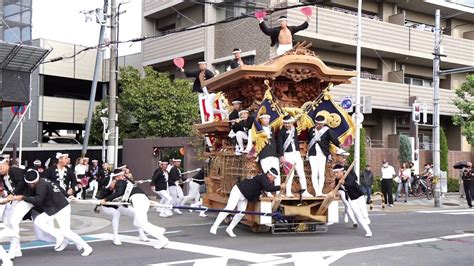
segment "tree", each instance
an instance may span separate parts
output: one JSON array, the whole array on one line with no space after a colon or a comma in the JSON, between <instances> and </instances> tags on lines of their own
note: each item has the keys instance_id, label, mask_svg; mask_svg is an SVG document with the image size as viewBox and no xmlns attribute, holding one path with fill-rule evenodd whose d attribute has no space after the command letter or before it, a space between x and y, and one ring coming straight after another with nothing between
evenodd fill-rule
<instances>
[{"instance_id":1,"label":"tree","mask_svg":"<svg viewBox=\"0 0 474 266\"><path fill-rule=\"evenodd\" d=\"M144 67L145 77L141 77L139 71L132 67L121 68L121 83L124 91L120 94L119 104L121 112L125 112L129 117L133 117L138 125L137 130L129 137L168 137L189 136L191 133L192 125L198 121L199 117L199 107L197 94L192 93L189 80L179 79L172 81L167 73L160 73L155 71L150 67Z\"/></svg>"},{"instance_id":2,"label":"tree","mask_svg":"<svg viewBox=\"0 0 474 266\"><path fill-rule=\"evenodd\" d=\"M365 169L365 167L367 164L366 155L366 151L365 147L366 143L366 132L364 128L362 127L360 130L360 140L361 138L360 145L360 167L361 171ZM354 158L354 145L352 145L349 150L350 155L347 160L348 160L349 165L353 162Z\"/></svg>"},{"instance_id":3,"label":"tree","mask_svg":"<svg viewBox=\"0 0 474 266\"><path fill-rule=\"evenodd\" d=\"M399 159L400 163L407 162L411 162L412 160L412 149L410 139L405 135L400 135L399 155Z\"/></svg>"},{"instance_id":4,"label":"tree","mask_svg":"<svg viewBox=\"0 0 474 266\"><path fill-rule=\"evenodd\" d=\"M447 139L443 128L440 127L440 169L443 171L447 172L448 170L448 148Z\"/></svg>"},{"instance_id":5,"label":"tree","mask_svg":"<svg viewBox=\"0 0 474 266\"><path fill-rule=\"evenodd\" d=\"M453 104L459 109L459 113L454 116L453 119L454 124L461 126L462 132L462 136L463 134L471 145L474 145L474 88L474 74L470 74L466 77L466 81L462 85L462 86L455 91L457 97L453 100Z\"/></svg>"},{"instance_id":6,"label":"tree","mask_svg":"<svg viewBox=\"0 0 474 266\"><path fill-rule=\"evenodd\" d=\"M173 137L190 136L192 131L192 125L198 121L199 117L199 107L196 93L192 93L190 84L188 80L178 79L171 81L168 74L155 72L151 67L145 67L145 75L141 78L139 70L132 67L121 68L121 83L123 89L119 96L118 103L118 121L120 141L126 138L169 137ZM97 106L93 116L90 140L91 145L102 145L102 131L103 127L100 117L105 115L100 111L106 108L108 102L104 101Z\"/></svg>"},{"instance_id":7,"label":"tree","mask_svg":"<svg viewBox=\"0 0 474 266\"><path fill-rule=\"evenodd\" d=\"M102 145L103 135L102 137L103 129L103 125L100 117L108 117L107 113L101 111L107 108L107 101L103 99L100 104L96 106L93 116L91 124L91 128L89 140L89 145L94 147L94 145L98 146ZM134 131L136 127L130 123L130 117L124 112L118 112L118 120L116 125L119 127L119 142L122 143L123 138L128 138Z\"/></svg>"}]
</instances>

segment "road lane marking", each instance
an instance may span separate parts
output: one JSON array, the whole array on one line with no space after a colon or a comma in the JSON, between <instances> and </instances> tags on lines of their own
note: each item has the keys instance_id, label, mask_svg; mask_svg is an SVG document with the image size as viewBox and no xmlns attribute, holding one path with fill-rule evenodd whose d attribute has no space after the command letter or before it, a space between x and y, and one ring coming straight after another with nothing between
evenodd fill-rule
<instances>
[{"instance_id":1,"label":"road lane marking","mask_svg":"<svg viewBox=\"0 0 474 266\"><path fill-rule=\"evenodd\" d=\"M269 255L250 252L236 250L202 245L170 241L170 243L164 248L195 253L206 255L211 255L211 256L237 260L242 261L246 261L255 263L262 262L272 261L281 259L281 257ZM145 242L139 241L138 238L126 235L120 235L120 240L123 242L135 244L145 246L149 246L153 247L155 245L155 241ZM91 235L90 236L98 239L111 240L113 239L113 235L109 233Z\"/></svg>"}]
</instances>

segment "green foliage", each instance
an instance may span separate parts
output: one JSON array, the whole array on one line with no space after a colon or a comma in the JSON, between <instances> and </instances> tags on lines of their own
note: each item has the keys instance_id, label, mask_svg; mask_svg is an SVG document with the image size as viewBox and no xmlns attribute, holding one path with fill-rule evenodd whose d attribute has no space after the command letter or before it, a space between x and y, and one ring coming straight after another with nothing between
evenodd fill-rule
<instances>
[{"instance_id":1,"label":"green foliage","mask_svg":"<svg viewBox=\"0 0 474 266\"><path fill-rule=\"evenodd\" d=\"M455 91L457 97L453 100L453 104L459 109L459 113L453 117L453 124L461 126L462 130L462 134L466 137L467 141L472 145L474 145L474 88L474 74L470 74L466 77L466 81L462 85L462 86Z\"/></svg>"},{"instance_id":2,"label":"green foliage","mask_svg":"<svg viewBox=\"0 0 474 266\"><path fill-rule=\"evenodd\" d=\"M459 192L459 180L454 178L448 177L448 184L447 182L448 188L448 192Z\"/></svg>"},{"instance_id":3,"label":"green foliage","mask_svg":"<svg viewBox=\"0 0 474 266\"><path fill-rule=\"evenodd\" d=\"M412 156L411 151L412 153L411 145L409 137L408 137L404 135L400 135L399 155L398 157L400 162L400 163L407 162L411 162L412 160Z\"/></svg>"},{"instance_id":4,"label":"green foliage","mask_svg":"<svg viewBox=\"0 0 474 266\"><path fill-rule=\"evenodd\" d=\"M89 146L101 146L103 138L102 134L103 132L103 125L100 117L107 117L107 114L103 114L100 110L107 108L107 101L103 99L100 104L96 106L93 116L91 124L91 130L89 140ZM132 131L133 133L133 128L130 124L130 118L126 114L122 112L118 112L118 121L117 125L119 128L119 143L121 144L123 139L128 136Z\"/></svg>"},{"instance_id":5,"label":"green foliage","mask_svg":"<svg viewBox=\"0 0 474 266\"><path fill-rule=\"evenodd\" d=\"M440 127L440 167L441 171L443 171L447 172L448 170L448 148L447 139L443 128Z\"/></svg>"},{"instance_id":6,"label":"green foliage","mask_svg":"<svg viewBox=\"0 0 474 266\"><path fill-rule=\"evenodd\" d=\"M150 67L144 67L145 74L142 79L138 70L132 67L121 68L121 81L123 89L119 102L121 111L136 119L138 126L137 130L129 137L174 137L189 136L191 133L192 125L198 121L199 107L196 93L192 93L190 84L188 80L178 79L171 81L168 74L156 72Z\"/></svg>"},{"instance_id":7,"label":"green foliage","mask_svg":"<svg viewBox=\"0 0 474 266\"><path fill-rule=\"evenodd\" d=\"M190 84L188 80L179 79L171 81L168 74L155 72L151 67L146 67L144 77L141 77L140 72L136 69L132 67L121 68L121 82L123 90L118 99L118 121L120 141L126 138L169 137L191 136L192 126L199 119L199 107L196 93L192 93ZM104 115L99 111L107 107L107 102L103 101L96 109L93 116L90 140L90 145L102 145L102 123L100 117Z\"/></svg>"},{"instance_id":8,"label":"green foliage","mask_svg":"<svg viewBox=\"0 0 474 266\"><path fill-rule=\"evenodd\" d=\"M372 193L379 192L381 192L381 176L375 176L375 180L373 184L372 191ZM396 193L398 186L398 184L397 183L393 181L392 184L392 193Z\"/></svg>"},{"instance_id":9,"label":"green foliage","mask_svg":"<svg viewBox=\"0 0 474 266\"><path fill-rule=\"evenodd\" d=\"M366 144L366 132L364 128L361 128L360 131L360 165L359 163L361 171L363 171L363 168L364 170L367 163L366 156L366 148L365 150ZM352 145L349 150L350 155L349 156L347 160L349 165L353 162L354 158L354 145Z\"/></svg>"}]
</instances>

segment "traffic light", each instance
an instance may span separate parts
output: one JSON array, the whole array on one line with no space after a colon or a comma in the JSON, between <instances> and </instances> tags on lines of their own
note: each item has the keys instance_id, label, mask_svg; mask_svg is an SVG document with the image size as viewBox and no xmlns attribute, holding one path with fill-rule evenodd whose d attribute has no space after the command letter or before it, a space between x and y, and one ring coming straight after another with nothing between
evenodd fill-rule
<instances>
[{"instance_id":1,"label":"traffic light","mask_svg":"<svg viewBox=\"0 0 474 266\"><path fill-rule=\"evenodd\" d=\"M419 123L420 121L421 111L421 107L419 103L418 102L414 102L412 106L412 119L414 123Z\"/></svg>"},{"instance_id":2,"label":"traffic light","mask_svg":"<svg viewBox=\"0 0 474 266\"><path fill-rule=\"evenodd\" d=\"M153 156L158 157L160 153L160 151L159 147L153 147Z\"/></svg>"}]
</instances>

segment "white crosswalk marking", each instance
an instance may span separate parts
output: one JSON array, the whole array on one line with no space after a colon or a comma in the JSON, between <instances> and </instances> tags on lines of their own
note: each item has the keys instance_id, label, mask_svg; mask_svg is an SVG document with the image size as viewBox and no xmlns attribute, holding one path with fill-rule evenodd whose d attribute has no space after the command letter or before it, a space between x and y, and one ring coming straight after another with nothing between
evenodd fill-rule
<instances>
[{"instance_id":1,"label":"white crosswalk marking","mask_svg":"<svg viewBox=\"0 0 474 266\"><path fill-rule=\"evenodd\" d=\"M416 211L417 213L436 214L455 215L474 215L474 209L447 209L445 210L438 210L420 211Z\"/></svg>"}]
</instances>

